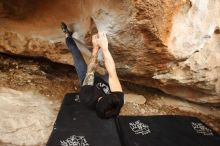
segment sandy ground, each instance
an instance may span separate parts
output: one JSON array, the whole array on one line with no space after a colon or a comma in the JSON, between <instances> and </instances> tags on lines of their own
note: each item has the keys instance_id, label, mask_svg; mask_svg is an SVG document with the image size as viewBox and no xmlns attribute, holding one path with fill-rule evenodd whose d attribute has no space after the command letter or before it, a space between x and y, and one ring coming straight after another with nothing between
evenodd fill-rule
<instances>
[{"instance_id":1,"label":"sandy ground","mask_svg":"<svg viewBox=\"0 0 220 146\"><path fill-rule=\"evenodd\" d=\"M0 54L0 88L4 87L5 88L13 89L20 92L30 92L32 91L46 97L50 101L56 104L55 113L57 114L59 110L59 107L64 95L68 92L79 92L79 85L74 67L67 65L53 63L47 60L42 58L30 59L31 58L16 57ZM123 87L126 94L126 102L121 112L121 115L188 115L197 117L213 128L220 133L220 108L212 107L208 105L200 105L188 102L175 97L172 97L163 93L158 90L142 86L129 83L122 81ZM11 144L0 143L0 146L16 146Z\"/></svg>"}]
</instances>

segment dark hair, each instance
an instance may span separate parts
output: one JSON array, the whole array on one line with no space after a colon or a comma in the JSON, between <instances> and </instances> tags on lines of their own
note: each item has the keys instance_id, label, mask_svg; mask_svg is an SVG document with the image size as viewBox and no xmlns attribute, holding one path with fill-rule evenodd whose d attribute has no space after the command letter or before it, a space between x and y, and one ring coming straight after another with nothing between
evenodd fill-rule
<instances>
[{"instance_id":1,"label":"dark hair","mask_svg":"<svg viewBox=\"0 0 220 146\"><path fill-rule=\"evenodd\" d=\"M102 98L97 102L96 107L96 112L98 116L102 118L106 118L117 117L120 112L120 110L124 103L124 99L123 97L125 96L118 96L118 94L111 94L107 95Z\"/></svg>"}]
</instances>

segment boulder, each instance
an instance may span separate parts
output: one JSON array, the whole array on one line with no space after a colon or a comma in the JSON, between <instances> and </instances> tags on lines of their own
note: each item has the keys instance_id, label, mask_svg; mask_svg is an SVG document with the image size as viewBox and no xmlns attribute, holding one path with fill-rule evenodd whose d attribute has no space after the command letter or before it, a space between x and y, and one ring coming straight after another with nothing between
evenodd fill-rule
<instances>
[{"instance_id":1,"label":"boulder","mask_svg":"<svg viewBox=\"0 0 220 146\"><path fill-rule=\"evenodd\" d=\"M87 48L91 48L91 36L96 30L100 31L104 31L108 34L110 50L116 63L117 69L120 79L130 82L160 89L166 93L186 99L194 102L220 105L220 39L220 18L220 1L214 0L156 0L152 1L148 0L103 0L65 0L61 1L57 0L20 0L18 4L16 0L4 0L0 2L0 19L1 23L0 32L0 52L20 55L45 57L53 61L69 64L73 64L71 56L64 43L64 36L59 27L60 21L64 21L68 23L69 27L75 31L74 37L78 40L78 44L87 59L90 53Z\"/></svg>"}]
</instances>

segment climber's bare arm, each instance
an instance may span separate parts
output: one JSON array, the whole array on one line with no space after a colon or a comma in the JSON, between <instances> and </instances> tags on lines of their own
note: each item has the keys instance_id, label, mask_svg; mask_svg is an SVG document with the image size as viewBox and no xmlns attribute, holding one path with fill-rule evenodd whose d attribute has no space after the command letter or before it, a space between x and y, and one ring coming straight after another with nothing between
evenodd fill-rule
<instances>
[{"instance_id":1,"label":"climber's bare arm","mask_svg":"<svg viewBox=\"0 0 220 146\"><path fill-rule=\"evenodd\" d=\"M122 93L122 88L118 78L116 70L114 61L108 49L109 48L104 48L106 49L103 49L104 58L105 62L105 66L108 72L109 76L109 85L112 92L117 91L121 91Z\"/></svg>"},{"instance_id":2,"label":"climber's bare arm","mask_svg":"<svg viewBox=\"0 0 220 146\"><path fill-rule=\"evenodd\" d=\"M99 46L102 48L104 59L106 69L109 75L109 85L112 92L117 91L121 91L122 93L122 88L118 78L116 70L115 63L111 54L109 51L108 46L108 41L105 33L99 33L99 37L98 42Z\"/></svg>"},{"instance_id":3,"label":"climber's bare arm","mask_svg":"<svg viewBox=\"0 0 220 146\"><path fill-rule=\"evenodd\" d=\"M89 64L87 70L86 76L83 82L83 86L86 85L93 85L94 83L94 74L97 64L97 58L99 46L97 44L96 39L97 41L96 37L98 36L94 35L92 36L93 48L93 49Z\"/></svg>"}]
</instances>

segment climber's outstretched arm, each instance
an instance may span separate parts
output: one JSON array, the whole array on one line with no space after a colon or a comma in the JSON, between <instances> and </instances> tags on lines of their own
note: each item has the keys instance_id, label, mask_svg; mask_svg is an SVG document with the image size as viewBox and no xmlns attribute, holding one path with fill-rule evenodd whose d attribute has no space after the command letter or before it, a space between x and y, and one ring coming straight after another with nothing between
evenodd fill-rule
<instances>
[{"instance_id":1,"label":"climber's outstretched arm","mask_svg":"<svg viewBox=\"0 0 220 146\"><path fill-rule=\"evenodd\" d=\"M97 58L99 46L97 44L96 39L97 41L96 37L98 36L94 35L92 36L93 48L93 49L89 64L87 68L87 71L86 76L83 82L83 86L86 85L93 85L94 83L94 75L95 69L97 65Z\"/></svg>"},{"instance_id":2,"label":"climber's outstretched arm","mask_svg":"<svg viewBox=\"0 0 220 146\"><path fill-rule=\"evenodd\" d=\"M104 59L106 69L109 75L109 85L112 92L118 91L122 92L122 88L118 78L116 70L115 63L111 54L109 51L108 46L108 41L105 33L99 33L98 36L99 34L98 43L101 48L102 48Z\"/></svg>"}]
</instances>

